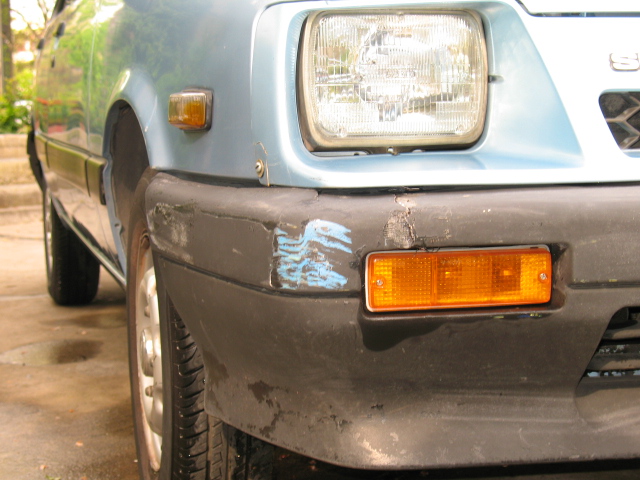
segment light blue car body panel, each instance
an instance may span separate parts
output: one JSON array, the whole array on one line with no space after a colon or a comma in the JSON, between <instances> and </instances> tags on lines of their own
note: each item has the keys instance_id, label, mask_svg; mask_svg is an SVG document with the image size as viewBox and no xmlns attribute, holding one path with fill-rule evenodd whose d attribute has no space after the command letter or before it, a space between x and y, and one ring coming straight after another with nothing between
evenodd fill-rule
<instances>
[{"instance_id":1,"label":"light blue car body panel","mask_svg":"<svg viewBox=\"0 0 640 480\"><path fill-rule=\"evenodd\" d=\"M633 50L639 18L533 17L515 2L403 2L401 7L395 2L367 2L369 8L405 8L466 9L477 11L483 19L489 53L490 82L487 121L481 140L470 149L361 156L337 154L333 157L317 156L303 147L296 100L296 58L304 19L315 10L364 8L363 2L336 1L320 4L316 2L293 2L223 11L214 1L206 3L221 14L209 18L204 11L190 27L182 24L170 38L172 45L201 43L210 57L231 68L219 69L204 54L170 64L155 74L148 98L126 95L126 84L121 95L114 91L111 99L121 98L130 101L141 118L157 121L153 128L145 124L152 166L161 169L173 169L227 178L255 179L254 164L259 159L266 162L267 172L261 180L265 184L324 188L450 185L505 185L567 183L620 182L640 179L640 166L635 158L620 151L608 129L597 102L604 91L633 90L640 82L640 72L614 72L609 65L610 53ZM195 86L214 90L214 125L209 133L184 133L166 125L167 95ZM141 64L131 72L131 82L154 66ZM97 118L91 131L99 135L103 123ZM579 49L564 39L581 38ZM254 8L252 18L247 10Z\"/></svg>"},{"instance_id":2,"label":"light blue car body panel","mask_svg":"<svg viewBox=\"0 0 640 480\"><path fill-rule=\"evenodd\" d=\"M405 3L406 7L465 8L479 12L483 18L489 51L489 72L493 79L489 87L488 116L483 136L475 146L467 150L353 157L338 156L330 159L315 156L307 151L300 140L295 99L295 54L302 21L313 7L313 1L274 6L264 13L258 27L253 78L254 92L262 85L278 85L287 84L288 88L271 92L256 99L253 112L255 137L268 153L268 183L314 187L345 187L451 185L506 185L560 183L579 183L638 180L640 171L637 159L619 151L600 111L598 100L603 91L632 90L640 84L640 72L615 72L609 66L609 54L627 50L637 43L638 18L550 18L530 16L514 2ZM274 62L270 40L290 47L286 50L278 49ZM258 121L273 111L277 112L278 123ZM358 8L362 2L340 2L335 8ZM579 47L575 47L567 38L580 38ZM376 2L381 9L390 7L389 2Z\"/></svg>"},{"instance_id":3,"label":"light blue car body panel","mask_svg":"<svg viewBox=\"0 0 640 480\"><path fill-rule=\"evenodd\" d=\"M137 12L122 2L103 0L95 12L96 45L101 57L94 59L90 78L92 94L109 97L102 110L91 111L87 121L89 144L79 146L92 155L109 158L105 127L111 106L119 100L131 104L143 125L151 165L157 169L176 170L230 179L256 180L255 161L263 159L268 169L260 180L263 184L317 188L467 185L505 185L639 181L640 165L634 157L619 150L599 109L598 98L603 92L632 90L640 84L640 72L616 72L609 67L609 54L639 50L637 35L639 17L547 17L531 15L515 1L485 1L427 2L423 1L239 2L211 1L190 2L188 10L180 2L147 2ZM481 139L469 149L353 156L337 153L332 157L314 155L304 147L300 133L296 97L296 66L300 35L306 17L315 10L364 9L466 9L476 11L483 20L487 41L490 77L486 125ZM205 133L184 133L166 123L168 95L194 86L214 91L213 128ZM137 50L137 45L156 44L156 54ZM566 38L580 39L577 45Z\"/></svg>"}]
</instances>

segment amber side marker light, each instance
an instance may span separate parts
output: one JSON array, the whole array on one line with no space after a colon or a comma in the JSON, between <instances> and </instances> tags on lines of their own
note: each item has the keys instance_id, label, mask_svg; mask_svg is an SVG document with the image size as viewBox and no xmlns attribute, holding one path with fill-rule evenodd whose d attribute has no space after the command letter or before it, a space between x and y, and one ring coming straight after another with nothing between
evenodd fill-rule
<instances>
[{"instance_id":1,"label":"amber side marker light","mask_svg":"<svg viewBox=\"0 0 640 480\"><path fill-rule=\"evenodd\" d=\"M169 123L174 126L183 130L189 130L193 131L206 130L211 127L212 111L212 92L203 90L190 90L172 94L169 97L168 118Z\"/></svg>"},{"instance_id":2,"label":"amber side marker light","mask_svg":"<svg viewBox=\"0 0 640 480\"><path fill-rule=\"evenodd\" d=\"M366 263L366 307L372 312L500 306L547 303L551 298L552 264L550 251L543 246L500 249L485 249L455 250L432 252L412 251L369 253Z\"/></svg>"}]
</instances>

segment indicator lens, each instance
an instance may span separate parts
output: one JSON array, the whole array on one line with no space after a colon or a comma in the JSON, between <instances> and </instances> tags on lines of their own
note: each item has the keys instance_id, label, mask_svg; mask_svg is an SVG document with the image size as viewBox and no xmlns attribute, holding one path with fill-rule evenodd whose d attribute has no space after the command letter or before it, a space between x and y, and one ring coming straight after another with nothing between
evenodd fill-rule
<instances>
[{"instance_id":1,"label":"indicator lens","mask_svg":"<svg viewBox=\"0 0 640 480\"><path fill-rule=\"evenodd\" d=\"M171 94L169 100L168 119L170 124L184 130L204 130L209 128L211 124L211 114L212 94L209 92L200 92L190 91Z\"/></svg>"},{"instance_id":2,"label":"indicator lens","mask_svg":"<svg viewBox=\"0 0 640 480\"><path fill-rule=\"evenodd\" d=\"M367 261L366 286L367 308L373 312L388 311L478 307L545 303L550 300L552 267L550 251L541 247L515 249L444 251L432 253L424 252L388 252L369 254Z\"/></svg>"}]
</instances>

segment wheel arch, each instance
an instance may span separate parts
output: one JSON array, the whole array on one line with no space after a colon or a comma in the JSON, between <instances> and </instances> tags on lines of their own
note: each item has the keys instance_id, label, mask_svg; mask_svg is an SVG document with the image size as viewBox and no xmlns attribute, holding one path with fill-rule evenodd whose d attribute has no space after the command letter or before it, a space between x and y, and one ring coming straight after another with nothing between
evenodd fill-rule
<instances>
[{"instance_id":1,"label":"wheel arch","mask_svg":"<svg viewBox=\"0 0 640 480\"><path fill-rule=\"evenodd\" d=\"M104 117L105 121L103 129L103 157L109 161L111 157L111 149L115 131L120 118L120 111L127 108L131 109L138 121L142 137L146 146L150 167L161 168L171 164L171 158L168 140L168 131L170 127L166 119L166 113L168 106L168 98L161 100L165 96L159 93L157 86L146 72L136 69L128 69L121 72L115 83L107 102Z\"/></svg>"},{"instance_id":2,"label":"wheel arch","mask_svg":"<svg viewBox=\"0 0 640 480\"><path fill-rule=\"evenodd\" d=\"M148 167L159 168L167 164L171 156L167 140L168 123L164 121L166 106L162 105L156 86L147 73L134 69L121 72L109 97L104 117L102 155L106 162L102 175L111 231L116 247L120 266L126 279L126 248L129 211L132 205L136 187L143 173Z\"/></svg>"}]
</instances>

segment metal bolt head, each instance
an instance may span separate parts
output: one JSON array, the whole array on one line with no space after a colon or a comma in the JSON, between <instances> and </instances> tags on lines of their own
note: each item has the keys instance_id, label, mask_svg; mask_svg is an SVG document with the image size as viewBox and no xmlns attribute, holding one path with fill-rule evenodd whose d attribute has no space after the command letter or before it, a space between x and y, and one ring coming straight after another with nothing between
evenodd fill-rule
<instances>
[{"instance_id":1,"label":"metal bolt head","mask_svg":"<svg viewBox=\"0 0 640 480\"><path fill-rule=\"evenodd\" d=\"M378 279L377 281L376 279L376 286L381 287L384 285L384 281L382 279Z\"/></svg>"},{"instance_id":2,"label":"metal bolt head","mask_svg":"<svg viewBox=\"0 0 640 480\"><path fill-rule=\"evenodd\" d=\"M549 277L545 274L547 273L540 273L539 277L541 281L546 281L548 278Z\"/></svg>"},{"instance_id":3,"label":"metal bolt head","mask_svg":"<svg viewBox=\"0 0 640 480\"><path fill-rule=\"evenodd\" d=\"M255 166L255 170L258 177L261 178L264 176L265 171L265 167L264 163L262 159L258 159L256 162Z\"/></svg>"},{"instance_id":4,"label":"metal bolt head","mask_svg":"<svg viewBox=\"0 0 640 480\"><path fill-rule=\"evenodd\" d=\"M153 375L153 366L156 355L155 356L153 341L153 337L150 329L143 329L139 336L139 348L140 364L142 372L145 376L152 377Z\"/></svg>"}]
</instances>

